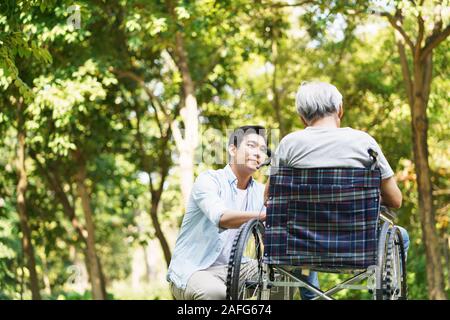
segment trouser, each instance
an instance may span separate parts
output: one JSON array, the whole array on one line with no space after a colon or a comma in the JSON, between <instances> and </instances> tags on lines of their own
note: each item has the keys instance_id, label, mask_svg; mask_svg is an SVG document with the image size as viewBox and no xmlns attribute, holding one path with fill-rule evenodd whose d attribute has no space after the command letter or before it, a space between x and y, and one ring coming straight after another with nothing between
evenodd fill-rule
<instances>
[{"instance_id":1,"label":"trouser","mask_svg":"<svg viewBox=\"0 0 450 320\"><path fill-rule=\"evenodd\" d=\"M218 266L214 266L207 269L195 272L189 279L185 289L180 288L176 286L171 282L170 285L171 292L176 300L224 300L226 297L226 288L225 281L226 283L227 265L220 265Z\"/></svg>"},{"instance_id":2,"label":"trouser","mask_svg":"<svg viewBox=\"0 0 450 320\"><path fill-rule=\"evenodd\" d=\"M194 272L188 281L185 289L179 288L172 283L170 283L170 289L176 300L226 300L226 289L227 265L218 265L216 266L212 266L206 269ZM257 272L257 263L254 259L241 265L240 278L240 282Z\"/></svg>"}]
</instances>

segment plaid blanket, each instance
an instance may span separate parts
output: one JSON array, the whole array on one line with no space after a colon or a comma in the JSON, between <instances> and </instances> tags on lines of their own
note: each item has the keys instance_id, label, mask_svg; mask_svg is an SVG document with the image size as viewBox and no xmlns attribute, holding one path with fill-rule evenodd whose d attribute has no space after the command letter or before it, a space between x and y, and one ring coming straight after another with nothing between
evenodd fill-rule
<instances>
[{"instance_id":1,"label":"plaid blanket","mask_svg":"<svg viewBox=\"0 0 450 320\"><path fill-rule=\"evenodd\" d=\"M312 269L365 269L371 265L376 264L377 252L377 228L379 213L379 201L381 177L379 169L373 170L354 168L334 168L300 169L284 167L279 167L270 178L270 199L268 203L264 241L264 263L280 265L302 266Z\"/></svg>"}]
</instances>

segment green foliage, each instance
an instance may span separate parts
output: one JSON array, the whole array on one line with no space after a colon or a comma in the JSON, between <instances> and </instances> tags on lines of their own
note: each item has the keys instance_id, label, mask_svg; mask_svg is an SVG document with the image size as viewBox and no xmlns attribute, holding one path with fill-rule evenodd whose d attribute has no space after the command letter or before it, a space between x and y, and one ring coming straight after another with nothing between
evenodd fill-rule
<instances>
[{"instance_id":1,"label":"green foliage","mask_svg":"<svg viewBox=\"0 0 450 320\"><path fill-rule=\"evenodd\" d=\"M80 17L80 28L68 23L74 13L71 1L4 0L0 3L0 168L0 299L29 298L29 274L24 262L16 199L16 151L19 120L23 119L26 131L27 211L36 256L39 285L46 299L92 299L89 287L78 288L70 283L71 267L84 263L85 245L48 177L57 179L80 224L86 224L76 185L76 175L80 165L75 154L82 153L87 166L87 185L96 231L96 247L106 279L109 298L170 298L164 278L165 264L161 255L153 248L150 254L152 281L137 290L128 283L136 271L133 262L137 251L157 240L149 212L165 166L168 171L158 209L158 218L172 248L183 214L177 153L169 124L178 119L183 100L182 78L174 53L177 47L176 35L183 37L190 72L195 85L202 135L200 161L194 172L223 167L226 152L221 155L222 163L214 163L216 145L224 145L227 129L250 123L259 123L277 131L274 140L303 127L294 108L295 93L301 81L315 79L333 82L343 94L345 113L343 125L367 131L378 141L395 172L404 196L404 203L397 222L408 229L411 239L408 263L409 296L414 299L427 298L425 257L418 214L417 182L414 172L410 118L398 56L392 31L379 16L367 14L377 3L365 1L318 1L300 8L282 7L278 1L173 1L174 12L162 1L77 1ZM443 239L449 235L450 116L448 109L450 87L448 62L450 45L448 39L434 50L434 76L428 108L430 161L438 232ZM321 287L327 288L342 276L322 274ZM348 299L366 298L365 292L343 291L339 298ZM415 18L410 1L400 1ZM407 30L413 32L413 19L405 20ZM24 111L19 115L18 107L22 102Z\"/></svg>"}]
</instances>

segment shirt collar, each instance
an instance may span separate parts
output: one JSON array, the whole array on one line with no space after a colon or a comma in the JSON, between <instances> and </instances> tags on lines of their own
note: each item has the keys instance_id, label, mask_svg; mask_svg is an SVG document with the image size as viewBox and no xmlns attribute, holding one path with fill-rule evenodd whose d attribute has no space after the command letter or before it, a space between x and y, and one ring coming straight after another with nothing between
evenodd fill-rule
<instances>
[{"instance_id":1,"label":"shirt collar","mask_svg":"<svg viewBox=\"0 0 450 320\"><path fill-rule=\"evenodd\" d=\"M231 168L230 164L227 164L224 169L227 179L230 184L237 184L237 178ZM248 188L249 187L253 186L254 182L253 176L252 178L251 176L248 184Z\"/></svg>"}]
</instances>

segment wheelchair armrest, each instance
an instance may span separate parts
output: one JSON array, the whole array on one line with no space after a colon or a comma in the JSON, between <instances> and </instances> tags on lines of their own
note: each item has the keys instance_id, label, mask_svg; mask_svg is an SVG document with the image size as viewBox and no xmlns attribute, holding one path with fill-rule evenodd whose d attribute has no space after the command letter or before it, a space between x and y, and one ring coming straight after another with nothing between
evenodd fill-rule
<instances>
[{"instance_id":1,"label":"wheelchair armrest","mask_svg":"<svg viewBox=\"0 0 450 320\"><path fill-rule=\"evenodd\" d=\"M391 220L395 220L397 217L397 213L392 210L391 209L387 207L382 205L380 208L380 213L386 217L387 218Z\"/></svg>"}]
</instances>

